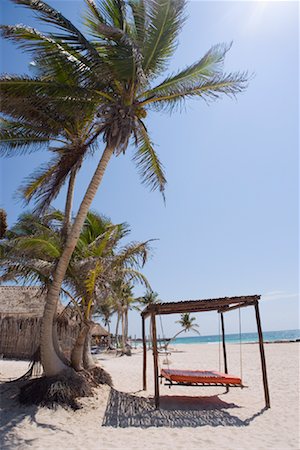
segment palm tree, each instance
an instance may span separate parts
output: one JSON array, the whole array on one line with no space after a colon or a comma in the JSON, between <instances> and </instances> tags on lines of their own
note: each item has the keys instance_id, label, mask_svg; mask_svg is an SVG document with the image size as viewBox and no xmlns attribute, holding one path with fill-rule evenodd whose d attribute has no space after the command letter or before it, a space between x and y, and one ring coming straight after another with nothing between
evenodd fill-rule
<instances>
[{"instance_id":1,"label":"palm tree","mask_svg":"<svg viewBox=\"0 0 300 450\"><path fill-rule=\"evenodd\" d=\"M84 103L98 106L91 139L95 146L98 136L102 136L105 146L66 240L63 250L55 268L51 285L48 290L41 335L41 348L42 362L46 376L55 375L67 368L53 348L52 324L62 284L73 252L75 248L88 211L111 158L127 151L129 140L133 138L136 149L134 159L138 166L143 181L153 189L159 188L163 195L166 181L162 166L157 156L144 121L150 109L172 111L188 98L217 99L221 94L234 95L246 87L247 77L244 73L223 74L222 65L229 47L219 45L212 48L198 61L175 74L169 75L155 86L154 81L166 67L176 47L177 37L185 18L183 0L137 0L133 2L118 0L102 0L96 5L93 0L85 0L87 8L85 22L91 41L59 12L42 1L34 2L30 0L13 0L14 2L28 7L35 12L42 22L55 28L54 32L44 34L24 26L2 27L2 36L16 41L24 48L33 52L42 73L41 77L33 79L25 77L4 77L1 82L1 103L9 106L1 110L15 119L22 117L20 113L27 104L31 105L31 98L35 99L34 108L39 111L44 98L53 98L52 104L57 106L69 99L74 108ZM64 166L69 174L80 163L90 144L89 140L78 153L72 152L73 162ZM53 184L55 169L43 185L41 196L45 205L47 197L51 197L56 188ZM77 83L73 85L67 82L70 71L77 75Z\"/></svg>"},{"instance_id":2,"label":"palm tree","mask_svg":"<svg viewBox=\"0 0 300 450\"><path fill-rule=\"evenodd\" d=\"M176 339L177 336L184 332L193 331L200 335L199 331L196 329L200 326L199 325L194 323L196 320L196 318L190 316L190 313L182 313L179 321L176 321L176 323L179 323L183 329L176 333L172 338L168 339L164 346L165 351L167 351L169 344Z\"/></svg>"},{"instance_id":3,"label":"palm tree","mask_svg":"<svg viewBox=\"0 0 300 450\"><path fill-rule=\"evenodd\" d=\"M144 296L138 298L135 300L141 304L141 305L146 306L154 304L159 302L158 293L149 289L147 289L144 295Z\"/></svg>"},{"instance_id":4,"label":"palm tree","mask_svg":"<svg viewBox=\"0 0 300 450\"><path fill-rule=\"evenodd\" d=\"M143 266L146 261L149 250L148 242L141 243L132 242L123 247L118 244L129 232L128 224L113 225L110 220L95 213L89 212L75 250L73 254L64 280L63 291L72 301L76 317L80 326L80 331L71 356L72 367L79 372L82 368L91 369L95 366L89 352L89 347L91 320L94 312L103 311L108 303L109 297L114 294L115 280L123 277L124 282L138 281L148 286L147 280L137 269ZM44 286L50 285L52 280L51 273L58 257L62 250L64 240L60 232L64 222L64 215L58 211L53 211L42 217L28 213L22 215L17 223L7 234L7 238L0 243L1 263L0 282L19 279L24 282L38 283ZM60 354L58 344L54 339L55 350Z\"/></svg>"},{"instance_id":5,"label":"palm tree","mask_svg":"<svg viewBox=\"0 0 300 450\"><path fill-rule=\"evenodd\" d=\"M113 349L111 341L111 329L110 331L111 318L114 313L113 300L112 296L108 296L101 304L97 304L96 308L95 309L95 314L99 315L103 320L105 328L106 327L107 327L108 333L108 339L107 346L108 350L109 350Z\"/></svg>"},{"instance_id":6,"label":"palm tree","mask_svg":"<svg viewBox=\"0 0 300 450\"><path fill-rule=\"evenodd\" d=\"M193 331L200 335L199 331L196 329L200 326L198 324L194 323L196 320L196 318L190 316L190 313L182 313L179 321L176 321L176 323L179 323L183 329L176 333L168 342L166 346L167 347L170 343L171 341L175 340L178 335L184 332Z\"/></svg>"}]
</instances>

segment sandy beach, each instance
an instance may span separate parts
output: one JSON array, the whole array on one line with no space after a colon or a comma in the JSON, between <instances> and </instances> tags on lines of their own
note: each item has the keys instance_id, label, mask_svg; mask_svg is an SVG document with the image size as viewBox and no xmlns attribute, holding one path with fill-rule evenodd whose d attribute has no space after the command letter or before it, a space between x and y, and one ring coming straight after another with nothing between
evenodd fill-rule
<instances>
[{"instance_id":1,"label":"sandy beach","mask_svg":"<svg viewBox=\"0 0 300 450\"><path fill-rule=\"evenodd\" d=\"M161 409L157 412L147 398L153 396L153 376L152 355L148 350L148 391L142 391L142 349L135 349L132 356L117 357L108 353L97 355L98 363L112 375L115 390L105 386L97 390L95 397L81 400L82 408L75 412L59 408L55 411L44 408L18 406L14 392L1 385L1 449L98 449L140 449L144 447L155 449L222 449L226 450L259 449L299 449L299 343L265 344L271 402L271 410L265 410L258 344L244 344L242 373L247 389L231 389L228 394L223 387L175 387L171 389L161 384ZM215 369L219 368L218 345L176 345L170 357L170 368ZM0 381L21 375L29 364L25 361L10 361L2 360L0 364ZM240 354L238 345L228 345L229 372L240 376Z\"/></svg>"}]
</instances>

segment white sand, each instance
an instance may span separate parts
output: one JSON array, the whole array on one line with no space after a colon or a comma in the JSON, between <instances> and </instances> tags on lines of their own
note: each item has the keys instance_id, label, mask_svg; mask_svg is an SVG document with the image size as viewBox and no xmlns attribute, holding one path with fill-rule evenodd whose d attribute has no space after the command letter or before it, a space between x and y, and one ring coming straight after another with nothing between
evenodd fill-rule
<instances>
[{"instance_id":1,"label":"white sand","mask_svg":"<svg viewBox=\"0 0 300 450\"><path fill-rule=\"evenodd\" d=\"M98 390L96 397L82 400L83 408L77 412L67 411L61 408L55 411L46 408L22 407L6 392L2 393L0 449L92 449L140 449L144 448L159 449L218 449L234 450L299 449L299 344L295 343L265 344L271 400L271 410L264 410L264 401L258 344L243 344L243 379L248 389L232 389L226 394L224 388L175 387L171 389L160 384L162 398L160 411L156 412L147 404L149 409L136 409L129 396L125 406L117 392L114 398L120 402L105 412L111 389L105 387ZM116 357L108 354L98 356L99 364L111 373L116 390L147 397L153 395L153 376L152 355L148 351L148 392L140 392L142 385L142 353L138 349L131 357ZM171 368L210 369L218 369L218 345L178 345L171 357ZM21 375L27 367L27 362L0 361L0 379ZM228 345L229 372L239 376L239 345ZM108 423L118 423L124 427L102 426L104 416ZM147 425L143 428L138 426L140 422Z\"/></svg>"}]
</instances>

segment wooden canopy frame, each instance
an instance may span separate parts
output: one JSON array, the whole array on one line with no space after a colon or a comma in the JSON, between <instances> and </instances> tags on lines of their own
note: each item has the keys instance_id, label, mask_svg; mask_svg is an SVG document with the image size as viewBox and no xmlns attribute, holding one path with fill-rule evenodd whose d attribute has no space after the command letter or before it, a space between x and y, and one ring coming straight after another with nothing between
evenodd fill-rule
<instances>
[{"instance_id":1,"label":"wooden canopy frame","mask_svg":"<svg viewBox=\"0 0 300 450\"><path fill-rule=\"evenodd\" d=\"M270 400L267 376L266 364L263 339L259 309L259 305L260 295L253 295L251 296L228 297L213 299L197 300L193 300L174 302L158 303L149 305L141 312L142 322L143 354L143 390L147 390L147 381L146 377L147 363L146 353L147 351L146 345L145 320L149 317L151 318L152 330L154 373L155 406L159 408L159 384L158 361L157 335L156 326L156 315L161 315L181 313L216 311L221 314L222 342L223 347L224 367L225 373L228 374L227 359L225 340L225 335L224 318L223 313L239 308L254 306L256 318L260 352L265 401L266 408L270 408Z\"/></svg>"}]
</instances>

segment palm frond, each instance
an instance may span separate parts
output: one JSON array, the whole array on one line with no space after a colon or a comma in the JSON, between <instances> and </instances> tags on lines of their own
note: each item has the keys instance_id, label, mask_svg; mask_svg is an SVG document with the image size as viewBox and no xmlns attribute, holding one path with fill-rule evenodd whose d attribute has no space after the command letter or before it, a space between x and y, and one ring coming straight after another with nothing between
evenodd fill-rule
<instances>
[{"instance_id":1,"label":"palm frond","mask_svg":"<svg viewBox=\"0 0 300 450\"><path fill-rule=\"evenodd\" d=\"M87 7L87 11L84 15L85 22L94 37L102 39L110 39L119 41L123 36L125 31L124 27L126 23L124 15L125 15L125 6L123 0L113 0L99 1L96 3L92 0L85 0Z\"/></svg>"},{"instance_id":2,"label":"palm frond","mask_svg":"<svg viewBox=\"0 0 300 450\"><path fill-rule=\"evenodd\" d=\"M125 268L121 270L124 277L124 280L129 283L133 282L137 282L145 286L146 288L151 289L151 287L145 275L144 275L140 272L131 268Z\"/></svg>"},{"instance_id":3,"label":"palm frond","mask_svg":"<svg viewBox=\"0 0 300 450\"><path fill-rule=\"evenodd\" d=\"M102 34L102 30L106 30L101 26L106 24L107 30L111 29L112 30L114 29L125 32L126 20L126 8L124 0L99 0L96 2L93 0L84 0L88 7L88 13L85 17L90 19L92 23L95 27L95 31L98 31L98 33ZM109 35L105 37L110 37Z\"/></svg>"},{"instance_id":4,"label":"palm frond","mask_svg":"<svg viewBox=\"0 0 300 450\"><path fill-rule=\"evenodd\" d=\"M47 260L48 258L52 261L60 257L61 251L60 244L57 238L51 238L48 234L44 235L40 234L39 236L33 236L20 238L15 240L14 245L15 246L14 253L19 252L29 255L33 257L43 257L43 260Z\"/></svg>"},{"instance_id":5,"label":"palm frond","mask_svg":"<svg viewBox=\"0 0 300 450\"><path fill-rule=\"evenodd\" d=\"M22 25L13 26L5 25L1 25L0 29L2 37L16 42L21 49L29 51L33 55L36 64L37 60L41 65L47 62L47 66L51 71L53 76L54 67L56 69L55 74L58 75L59 67L61 76L67 72L68 77L64 76L64 81L68 84L85 80L96 72L95 70L91 71L91 63L81 54L64 42L56 40L48 36L33 28ZM104 75L102 69L102 77ZM99 59L99 64L102 62Z\"/></svg>"},{"instance_id":6,"label":"palm frond","mask_svg":"<svg viewBox=\"0 0 300 450\"><path fill-rule=\"evenodd\" d=\"M144 0L129 0L129 6L130 6L133 18L134 26L134 33L137 44L142 48L143 48L146 35L146 11L145 4Z\"/></svg>"},{"instance_id":7,"label":"palm frond","mask_svg":"<svg viewBox=\"0 0 300 450\"><path fill-rule=\"evenodd\" d=\"M152 74L164 70L177 45L176 40L184 21L184 16L185 0L149 0L147 3L147 7L146 12L147 16L146 20L147 26L146 35L147 37L143 49L143 54L144 58L143 63L143 69L146 74Z\"/></svg>"},{"instance_id":8,"label":"palm frond","mask_svg":"<svg viewBox=\"0 0 300 450\"><path fill-rule=\"evenodd\" d=\"M133 159L136 164L137 165L142 182L149 186L151 190L159 189L162 194L165 200L164 193L166 182L166 180L163 167L161 163L158 158L143 122L139 120L138 124L135 131L136 144L137 149Z\"/></svg>"},{"instance_id":9,"label":"palm frond","mask_svg":"<svg viewBox=\"0 0 300 450\"><path fill-rule=\"evenodd\" d=\"M58 34L52 33L52 37L55 39L62 40L72 46L78 51L86 52L87 57L96 65L99 63L99 54L90 41L82 34L78 28L58 11L46 3L40 0L11 0L15 3L27 7L36 12L39 19L47 24L59 29L62 34Z\"/></svg>"},{"instance_id":10,"label":"palm frond","mask_svg":"<svg viewBox=\"0 0 300 450\"><path fill-rule=\"evenodd\" d=\"M93 37L100 41L105 40L104 47L107 61L109 61L114 77L121 81L126 81L130 79L134 82L136 78L142 83L145 83L145 76L142 67L142 55L139 48L131 34L131 26L126 19L126 9L124 0L109 0L101 1L96 3L92 0L85 0L88 7L85 17L85 23ZM101 47L97 51L101 51Z\"/></svg>"},{"instance_id":11,"label":"palm frond","mask_svg":"<svg viewBox=\"0 0 300 450\"><path fill-rule=\"evenodd\" d=\"M150 98L142 102L141 101L141 106L150 105L159 110L173 111L177 107L182 107L186 99L191 98L201 98L207 101L211 101L219 99L221 95L234 96L239 93L243 92L246 88L249 80L248 74L245 72L243 73L238 72L222 75L218 75L213 78L208 80L204 79L195 83L191 82L190 86L182 87L174 87L173 92L170 92L165 95L154 95Z\"/></svg>"},{"instance_id":12,"label":"palm frond","mask_svg":"<svg viewBox=\"0 0 300 450\"><path fill-rule=\"evenodd\" d=\"M45 129L43 130L37 127L33 127L29 124L22 122L10 121L0 117L0 156L15 156L26 153L30 153L48 147L49 145L50 137Z\"/></svg>"},{"instance_id":13,"label":"palm frond","mask_svg":"<svg viewBox=\"0 0 300 450\"><path fill-rule=\"evenodd\" d=\"M61 188L65 183L72 170L79 170L83 160L89 149L86 145L74 145L70 144L53 150L58 154L49 162L43 165L38 169L29 177L25 181L25 185L20 190L27 202L28 202L34 198L36 203L35 211L44 212L59 193Z\"/></svg>"},{"instance_id":14,"label":"palm frond","mask_svg":"<svg viewBox=\"0 0 300 450\"><path fill-rule=\"evenodd\" d=\"M86 278L84 283L86 291L88 295L88 299L92 297L96 287L97 278L98 278L102 270L102 267L99 261L98 261L93 269L90 270Z\"/></svg>"},{"instance_id":15,"label":"palm frond","mask_svg":"<svg viewBox=\"0 0 300 450\"><path fill-rule=\"evenodd\" d=\"M157 86L141 94L139 97L150 98L154 95L158 96L163 96L188 89L194 86L197 82L209 79L222 74L225 55L230 49L232 45L219 44L214 46L197 62L178 72L177 74L168 76L166 79Z\"/></svg>"},{"instance_id":16,"label":"palm frond","mask_svg":"<svg viewBox=\"0 0 300 450\"><path fill-rule=\"evenodd\" d=\"M149 243L153 241L153 239L143 242L133 242L127 245L122 249L120 251L116 256L113 264L118 267L122 266L126 267L135 268L143 267L147 261L150 249Z\"/></svg>"},{"instance_id":17,"label":"palm frond","mask_svg":"<svg viewBox=\"0 0 300 450\"><path fill-rule=\"evenodd\" d=\"M87 102L96 95L94 90L89 90L78 85L69 85L64 83L60 83L52 80L46 80L39 78L33 78L26 76L9 76L8 75L0 77L1 97L8 95L23 98L31 99L32 97L37 100L40 99L41 103L46 101L47 98L53 102L60 102L69 100ZM101 90L97 90L97 95L101 97ZM103 98L107 98L107 95L103 94ZM1 98L2 102L5 98Z\"/></svg>"}]
</instances>

